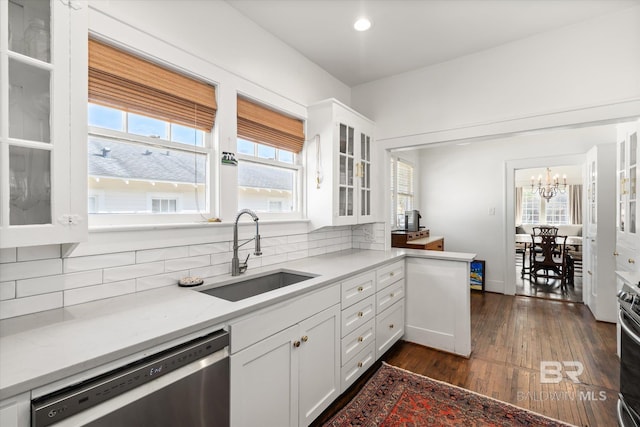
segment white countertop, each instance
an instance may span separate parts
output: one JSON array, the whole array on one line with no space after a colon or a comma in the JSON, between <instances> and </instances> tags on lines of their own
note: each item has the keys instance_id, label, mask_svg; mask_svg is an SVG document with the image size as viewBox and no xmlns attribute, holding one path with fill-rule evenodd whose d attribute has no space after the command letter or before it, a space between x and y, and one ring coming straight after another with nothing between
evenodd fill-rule
<instances>
[{"instance_id":1,"label":"white countertop","mask_svg":"<svg viewBox=\"0 0 640 427\"><path fill-rule=\"evenodd\" d=\"M385 251L348 250L250 270L242 276L233 279L228 275L213 278L198 288L182 288L175 285L14 318L0 321L0 399L4 399L127 357L145 357L147 351L206 329L223 326L233 318L341 280L345 277L367 271L376 266L402 259L406 256L468 262L474 259L475 254L409 249L393 249ZM279 268L315 274L319 277L236 302L230 302L201 293L194 290L222 285Z\"/></svg>"},{"instance_id":2,"label":"white countertop","mask_svg":"<svg viewBox=\"0 0 640 427\"><path fill-rule=\"evenodd\" d=\"M616 271L616 274L622 279L626 282L637 287L640 286L640 272L638 271L634 272L622 271Z\"/></svg>"}]
</instances>

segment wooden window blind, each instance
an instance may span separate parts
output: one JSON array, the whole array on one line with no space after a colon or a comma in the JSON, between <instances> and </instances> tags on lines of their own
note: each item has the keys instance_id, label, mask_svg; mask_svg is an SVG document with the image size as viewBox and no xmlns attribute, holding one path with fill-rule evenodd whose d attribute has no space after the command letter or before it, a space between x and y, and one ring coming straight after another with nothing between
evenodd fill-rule
<instances>
[{"instance_id":1,"label":"wooden window blind","mask_svg":"<svg viewBox=\"0 0 640 427\"><path fill-rule=\"evenodd\" d=\"M213 128L217 106L214 86L162 67L156 64L93 39L89 39L89 102L151 117L195 128L209 132Z\"/></svg>"},{"instance_id":2,"label":"wooden window blind","mask_svg":"<svg viewBox=\"0 0 640 427\"><path fill-rule=\"evenodd\" d=\"M238 137L251 141L296 153L298 153L302 150L304 142L304 128L302 120L293 118L250 101L241 97L237 97L237 129Z\"/></svg>"}]
</instances>

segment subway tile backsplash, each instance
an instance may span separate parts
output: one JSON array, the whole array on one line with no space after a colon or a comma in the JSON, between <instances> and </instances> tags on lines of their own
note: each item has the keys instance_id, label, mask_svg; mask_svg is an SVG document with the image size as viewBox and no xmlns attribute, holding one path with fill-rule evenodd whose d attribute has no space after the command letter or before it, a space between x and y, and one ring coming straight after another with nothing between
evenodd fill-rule
<instances>
[{"instance_id":1,"label":"subway tile backsplash","mask_svg":"<svg viewBox=\"0 0 640 427\"><path fill-rule=\"evenodd\" d=\"M0 319L8 318L161 287L175 285L182 276L198 276L207 278L231 274L232 240L222 240L203 243L163 247L140 250L62 258L60 245L46 245L33 247L0 249ZM325 228L309 233L286 234L286 227L275 225L261 227L264 236L261 241L263 255L259 257L253 255L253 242L243 246L239 252L240 259L244 259L250 254L248 263L250 269L353 248L385 250L385 223L375 223L363 225Z\"/></svg>"}]
</instances>

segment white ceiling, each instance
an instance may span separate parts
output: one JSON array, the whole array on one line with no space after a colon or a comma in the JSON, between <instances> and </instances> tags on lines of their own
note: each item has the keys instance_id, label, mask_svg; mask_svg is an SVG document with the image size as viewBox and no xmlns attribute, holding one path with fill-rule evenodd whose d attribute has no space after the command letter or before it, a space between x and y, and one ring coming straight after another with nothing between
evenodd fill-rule
<instances>
[{"instance_id":1,"label":"white ceiling","mask_svg":"<svg viewBox=\"0 0 640 427\"><path fill-rule=\"evenodd\" d=\"M534 35L567 26L624 8L640 4L640 0L226 0L231 6L349 86L356 85L446 61ZM366 16L374 23L369 31L360 33L353 30L353 24L359 16Z\"/></svg>"}]
</instances>

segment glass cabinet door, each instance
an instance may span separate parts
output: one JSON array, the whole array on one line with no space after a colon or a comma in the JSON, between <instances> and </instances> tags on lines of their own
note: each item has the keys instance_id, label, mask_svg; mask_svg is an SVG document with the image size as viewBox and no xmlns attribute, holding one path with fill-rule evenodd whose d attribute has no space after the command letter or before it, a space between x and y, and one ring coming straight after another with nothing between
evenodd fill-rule
<instances>
[{"instance_id":1,"label":"glass cabinet door","mask_svg":"<svg viewBox=\"0 0 640 427\"><path fill-rule=\"evenodd\" d=\"M339 169L338 216L343 217L350 217L354 215L354 174L354 128L341 123L339 125Z\"/></svg>"},{"instance_id":2,"label":"glass cabinet door","mask_svg":"<svg viewBox=\"0 0 640 427\"><path fill-rule=\"evenodd\" d=\"M86 200L82 205L72 200L70 187L81 189L71 177L73 172L86 181L86 170L82 150L86 150L86 142L71 119L70 111L76 111L77 123L86 124L86 71L87 5L84 0L0 0L0 247L11 247L58 243L78 242L87 230L72 227L86 216ZM82 160L72 161L71 144L75 146L72 153ZM71 55L72 47L76 47L76 55ZM74 87L69 82L76 76Z\"/></svg>"},{"instance_id":3,"label":"glass cabinet door","mask_svg":"<svg viewBox=\"0 0 640 427\"><path fill-rule=\"evenodd\" d=\"M360 216L371 216L371 141L371 137L361 132L360 137L360 195Z\"/></svg>"},{"instance_id":4,"label":"glass cabinet door","mask_svg":"<svg viewBox=\"0 0 640 427\"><path fill-rule=\"evenodd\" d=\"M638 166L637 164L638 150L637 131L630 134L629 139L629 183L628 198L629 202L628 213L628 232L633 235L637 235L637 182Z\"/></svg>"},{"instance_id":5,"label":"glass cabinet door","mask_svg":"<svg viewBox=\"0 0 640 427\"><path fill-rule=\"evenodd\" d=\"M7 17L6 26L7 32L2 44L5 48L3 54L4 59L2 85L8 91L8 117L3 115L2 144L3 158L8 158L8 177L4 177L3 181L8 183L8 220L9 226L17 226L52 223L51 180L52 139L51 128L51 77L53 70L51 62L51 2L42 0L5 0L2 5L3 15Z\"/></svg>"}]
</instances>

